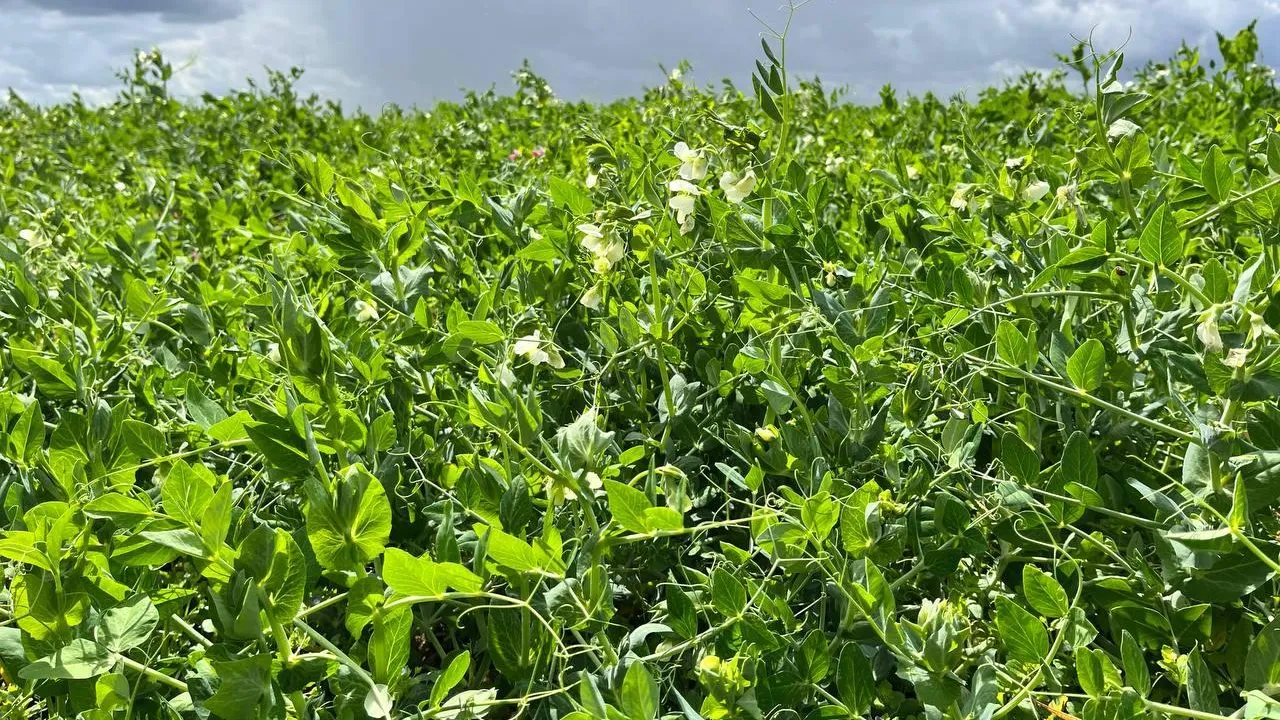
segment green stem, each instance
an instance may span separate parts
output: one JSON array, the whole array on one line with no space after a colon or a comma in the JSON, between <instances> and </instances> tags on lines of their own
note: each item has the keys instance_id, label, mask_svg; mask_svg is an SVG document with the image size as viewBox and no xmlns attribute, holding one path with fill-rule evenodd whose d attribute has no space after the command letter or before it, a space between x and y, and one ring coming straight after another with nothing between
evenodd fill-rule
<instances>
[{"instance_id":1,"label":"green stem","mask_svg":"<svg viewBox=\"0 0 1280 720\"><path fill-rule=\"evenodd\" d=\"M1235 720L1228 716L1165 704L1149 700L1144 700L1144 704L1150 709L1181 717L1190 718L1197 720Z\"/></svg>"},{"instance_id":2,"label":"green stem","mask_svg":"<svg viewBox=\"0 0 1280 720\"><path fill-rule=\"evenodd\" d=\"M146 666L125 656L120 655L119 660L125 666L137 672L150 679L182 692L188 692L188 687L185 683Z\"/></svg>"},{"instance_id":3,"label":"green stem","mask_svg":"<svg viewBox=\"0 0 1280 720\"><path fill-rule=\"evenodd\" d=\"M970 361L992 365L1002 370L1084 401L1089 402L1134 421L1196 445L1203 445L1203 441L1197 436L1167 425L1081 391L1038 376L1014 366L994 362L965 352L963 356Z\"/></svg>"},{"instance_id":4,"label":"green stem","mask_svg":"<svg viewBox=\"0 0 1280 720\"><path fill-rule=\"evenodd\" d=\"M1185 230L1204 221L1212 218L1229 207L1243 201L1280 184L1280 177L1273 179L1262 185L1249 191L1228 199L1197 216L1185 222L1180 224L1180 228Z\"/></svg>"}]
</instances>

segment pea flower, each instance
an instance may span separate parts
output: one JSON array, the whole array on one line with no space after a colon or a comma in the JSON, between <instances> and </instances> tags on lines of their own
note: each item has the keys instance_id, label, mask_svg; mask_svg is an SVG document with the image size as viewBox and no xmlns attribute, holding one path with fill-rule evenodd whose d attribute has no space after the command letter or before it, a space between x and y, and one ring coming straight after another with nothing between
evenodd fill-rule
<instances>
[{"instance_id":1,"label":"pea flower","mask_svg":"<svg viewBox=\"0 0 1280 720\"><path fill-rule=\"evenodd\" d=\"M532 365L546 364L555 369L564 368L564 362L558 351L551 342L540 338L540 331L536 330L532 334L524 336L515 342L513 350L515 355L525 357Z\"/></svg>"},{"instance_id":2,"label":"pea flower","mask_svg":"<svg viewBox=\"0 0 1280 720\"><path fill-rule=\"evenodd\" d=\"M1039 180L1030 184L1023 192L1023 199L1029 202L1037 202L1049 193L1050 187L1046 181Z\"/></svg>"},{"instance_id":3,"label":"pea flower","mask_svg":"<svg viewBox=\"0 0 1280 720\"><path fill-rule=\"evenodd\" d=\"M683 141L676 143L673 149L673 153L682 163L679 172L680 177L686 180L695 181L703 179L707 173L708 162L702 150L694 150Z\"/></svg>"},{"instance_id":4,"label":"pea flower","mask_svg":"<svg viewBox=\"0 0 1280 720\"><path fill-rule=\"evenodd\" d=\"M547 151L544 147L538 146L531 151L531 155L536 159L540 159L546 155Z\"/></svg>"},{"instance_id":5,"label":"pea flower","mask_svg":"<svg viewBox=\"0 0 1280 720\"><path fill-rule=\"evenodd\" d=\"M625 247L622 241L611 233L607 234L601 227L593 224L581 224L576 227L583 235L580 241L581 246L593 255L593 266L596 272L603 274L609 271L615 263L622 259L625 253Z\"/></svg>"},{"instance_id":6,"label":"pea flower","mask_svg":"<svg viewBox=\"0 0 1280 720\"><path fill-rule=\"evenodd\" d=\"M968 207L971 209L974 202L972 196L973 184L964 183L957 186L949 203L951 207L957 210L962 210Z\"/></svg>"},{"instance_id":7,"label":"pea flower","mask_svg":"<svg viewBox=\"0 0 1280 720\"><path fill-rule=\"evenodd\" d=\"M742 177L735 178L732 172L727 171L720 177L720 185L730 203L741 203L753 190L756 183L756 177L753 170L748 170Z\"/></svg>"},{"instance_id":8,"label":"pea flower","mask_svg":"<svg viewBox=\"0 0 1280 720\"><path fill-rule=\"evenodd\" d=\"M602 300L601 289L599 283L592 286L582 294L579 301L583 306L593 310L598 310Z\"/></svg>"},{"instance_id":9,"label":"pea flower","mask_svg":"<svg viewBox=\"0 0 1280 720\"><path fill-rule=\"evenodd\" d=\"M676 179L670 182L669 189L674 194L669 200L669 207L674 210L682 233L686 232L692 227L694 216L697 195L701 194L700 188L685 180Z\"/></svg>"},{"instance_id":10,"label":"pea flower","mask_svg":"<svg viewBox=\"0 0 1280 720\"><path fill-rule=\"evenodd\" d=\"M377 321L380 316L377 307L362 300L356 300L353 306L355 311L355 319L362 323Z\"/></svg>"}]
</instances>

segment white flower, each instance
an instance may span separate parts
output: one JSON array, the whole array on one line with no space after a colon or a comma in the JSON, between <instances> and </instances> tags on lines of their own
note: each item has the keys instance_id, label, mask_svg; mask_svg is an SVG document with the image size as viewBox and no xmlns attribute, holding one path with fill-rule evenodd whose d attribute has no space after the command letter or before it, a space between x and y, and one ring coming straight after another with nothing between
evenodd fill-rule
<instances>
[{"instance_id":1,"label":"white flower","mask_svg":"<svg viewBox=\"0 0 1280 720\"><path fill-rule=\"evenodd\" d=\"M394 705L393 699L387 686L383 684L375 684L367 693L363 704L366 714L371 718L390 718Z\"/></svg>"},{"instance_id":2,"label":"white flower","mask_svg":"<svg viewBox=\"0 0 1280 720\"><path fill-rule=\"evenodd\" d=\"M680 80L682 76L682 72L679 67L675 67L670 71L669 75L669 79L673 82Z\"/></svg>"},{"instance_id":3,"label":"white flower","mask_svg":"<svg viewBox=\"0 0 1280 720\"><path fill-rule=\"evenodd\" d=\"M706 175L708 163L702 150L691 149L685 142L681 141L676 143L673 149L673 153L682 163L678 173L682 179L695 181L703 179Z\"/></svg>"},{"instance_id":4,"label":"white flower","mask_svg":"<svg viewBox=\"0 0 1280 720\"><path fill-rule=\"evenodd\" d=\"M602 301L600 285L598 284L592 286L580 297L579 301L583 306L593 310L598 310Z\"/></svg>"},{"instance_id":5,"label":"white flower","mask_svg":"<svg viewBox=\"0 0 1280 720\"><path fill-rule=\"evenodd\" d=\"M669 190L675 194L669 199L669 207L674 210L682 233L692 228L696 202L696 196L701 193L698 187L684 180L677 179L669 182Z\"/></svg>"},{"instance_id":6,"label":"white flower","mask_svg":"<svg viewBox=\"0 0 1280 720\"><path fill-rule=\"evenodd\" d=\"M748 170L744 175L736 179L731 172L726 171L720 178L720 185L730 203L741 203L753 190L756 183L756 177L753 170Z\"/></svg>"},{"instance_id":7,"label":"white flower","mask_svg":"<svg viewBox=\"0 0 1280 720\"><path fill-rule=\"evenodd\" d=\"M360 322L365 323L378 320L380 316L377 307L362 300L356 300L353 306L355 311L355 319Z\"/></svg>"},{"instance_id":8,"label":"white flower","mask_svg":"<svg viewBox=\"0 0 1280 720\"><path fill-rule=\"evenodd\" d=\"M1039 180L1030 184L1023 192L1023 199L1029 202L1037 202L1048 194L1050 190L1050 185L1045 181Z\"/></svg>"},{"instance_id":9,"label":"white flower","mask_svg":"<svg viewBox=\"0 0 1280 720\"><path fill-rule=\"evenodd\" d=\"M278 343L273 343L268 344L267 353L267 358L274 363L280 363L282 359Z\"/></svg>"},{"instance_id":10,"label":"white flower","mask_svg":"<svg viewBox=\"0 0 1280 720\"><path fill-rule=\"evenodd\" d=\"M1074 201L1077 189L1074 184L1065 184L1057 188L1055 195L1056 202L1065 203L1072 201Z\"/></svg>"},{"instance_id":11,"label":"white flower","mask_svg":"<svg viewBox=\"0 0 1280 720\"><path fill-rule=\"evenodd\" d=\"M952 208L959 210L965 209L970 203L970 195L973 186L970 184L961 184L957 186L949 203Z\"/></svg>"},{"instance_id":12,"label":"white flower","mask_svg":"<svg viewBox=\"0 0 1280 720\"><path fill-rule=\"evenodd\" d=\"M1010 157L1005 159L1004 163L1007 169L1015 169L1022 166L1025 161L1025 157L1017 156L1015 157Z\"/></svg>"},{"instance_id":13,"label":"white flower","mask_svg":"<svg viewBox=\"0 0 1280 720\"><path fill-rule=\"evenodd\" d=\"M909 180L914 180L918 178L920 173L919 169L915 165L910 165L906 167L906 175Z\"/></svg>"},{"instance_id":14,"label":"white flower","mask_svg":"<svg viewBox=\"0 0 1280 720\"><path fill-rule=\"evenodd\" d=\"M116 181L112 184L117 193L123 193L127 188L124 182Z\"/></svg>"},{"instance_id":15,"label":"white flower","mask_svg":"<svg viewBox=\"0 0 1280 720\"><path fill-rule=\"evenodd\" d=\"M593 172L589 172L586 177L585 184L588 189L592 189L596 187L598 183L598 175Z\"/></svg>"},{"instance_id":16,"label":"white flower","mask_svg":"<svg viewBox=\"0 0 1280 720\"><path fill-rule=\"evenodd\" d=\"M581 246L593 255L593 266L598 273L607 273L625 254L625 247L622 241L611 233L606 234L604 230L595 224L580 224L577 229L584 234L580 241Z\"/></svg>"},{"instance_id":17,"label":"white flower","mask_svg":"<svg viewBox=\"0 0 1280 720\"><path fill-rule=\"evenodd\" d=\"M29 249L34 250L46 247L52 244L50 240L40 229L31 228L21 230L18 234L21 239L26 243Z\"/></svg>"},{"instance_id":18,"label":"white flower","mask_svg":"<svg viewBox=\"0 0 1280 720\"><path fill-rule=\"evenodd\" d=\"M559 369L564 367L564 363L558 351L551 342L540 338L540 331L536 330L532 335L527 335L516 341L513 350L515 355L525 357L532 365L547 364L553 368Z\"/></svg>"}]
</instances>

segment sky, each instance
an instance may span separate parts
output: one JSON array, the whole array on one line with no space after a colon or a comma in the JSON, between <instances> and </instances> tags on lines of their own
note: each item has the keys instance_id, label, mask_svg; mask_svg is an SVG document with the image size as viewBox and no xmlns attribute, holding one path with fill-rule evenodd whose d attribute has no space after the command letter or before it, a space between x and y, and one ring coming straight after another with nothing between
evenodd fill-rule
<instances>
[{"instance_id":1,"label":"sky","mask_svg":"<svg viewBox=\"0 0 1280 720\"><path fill-rule=\"evenodd\" d=\"M9 87L31 102L55 103L78 91L89 102L110 101L120 86L113 73L129 64L135 49L159 48L177 71L171 88L186 95L244 87L246 77L263 78L263 68L304 67L303 89L375 112L385 103L426 107L438 100L460 98L463 89L511 91L511 74L526 58L563 98L609 99L634 94L664 81L660 67L690 61L694 82L745 81L759 52L760 18L779 29L787 17L776 0L0 0L0 88ZM1102 48L1126 43L1127 65L1168 58L1183 41L1209 50L1216 46L1214 31L1230 34L1258 18L1263 61L1280 59L1280 0L812 0L795 14L789 33L788 64L797 75L821 77L827 86L847 86L854 100L873 101L885 82L910 92L969 93L1027 69L1046 69L1079 38L1091 34Z\"/></svg>"}]
</instances>

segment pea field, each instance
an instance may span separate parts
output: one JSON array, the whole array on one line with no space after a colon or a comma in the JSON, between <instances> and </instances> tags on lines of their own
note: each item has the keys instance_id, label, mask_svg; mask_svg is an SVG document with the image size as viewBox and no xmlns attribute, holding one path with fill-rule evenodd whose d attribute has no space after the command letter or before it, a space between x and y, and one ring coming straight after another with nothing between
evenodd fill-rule
<instances>
[{"instance_id":1,"label":"pea field","mask_svg":"<svg viewBox=\"0 0 1280 720\"><path fill-rule=\"evenodd\" d=\"M301 91L302 71L274 72L225 96L177 97L169 59L139 53L110 103L0 101L0 718L104 720L846 720L1280 719L1280 93L1252 26L1144 66L1086 42L1059 56L1059 68L953 98L894 92L862 98L787 71L787 38L764 33L749 84L697 82L686 63L637 96L608 103L564 100L527 64L507 87L417 109L352 109Z\"/></svg>"}]
</instances>

